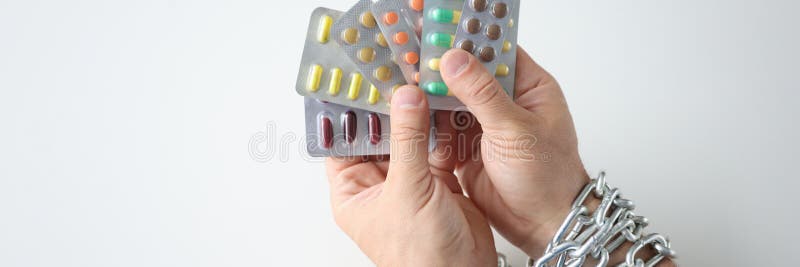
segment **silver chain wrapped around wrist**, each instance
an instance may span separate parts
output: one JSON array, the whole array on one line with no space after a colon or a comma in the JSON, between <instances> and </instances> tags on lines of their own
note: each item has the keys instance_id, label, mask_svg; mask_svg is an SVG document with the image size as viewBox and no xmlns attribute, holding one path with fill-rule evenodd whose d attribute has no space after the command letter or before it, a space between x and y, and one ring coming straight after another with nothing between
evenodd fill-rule
<instances>
[{"instance_id":1,"label":"silver chain wrapped around wrist","mask_svg":"<svg viewBox=\"0 0 800 267\"><path fill-rule=\"evenodd\" d=\"M643 234L643 230L648 224L647 218L635 215L633 211L635 206L631 200L623 199L618 188L611 188L606 184L605 172L601 172L598 177L586 185L573 204L571 211L547 247L544 254L537 260L529 259L527 265L538 267L559 266L583 266L588 255L597 260L597 266L607 266L610 259L610 254L626 242L632 242L633 246L628 250L624 262L616 266L627 267L654 266L666 257L673 258L677 255L671 248L671 244L668 238L660 234ZM596 211L591 216L585 202L591 193L602 200ZM636 258L636 254L647 246L651 246L657 254L648 260ZM554 262L556 265L547 265Z\"/></svg>"}]
</instances>

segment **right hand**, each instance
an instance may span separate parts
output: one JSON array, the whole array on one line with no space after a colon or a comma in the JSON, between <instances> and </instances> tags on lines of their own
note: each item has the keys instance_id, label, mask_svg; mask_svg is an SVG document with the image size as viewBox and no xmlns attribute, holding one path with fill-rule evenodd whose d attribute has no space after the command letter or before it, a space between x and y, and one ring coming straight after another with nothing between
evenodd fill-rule
<instances>
[{"instance_id":1,"label":"right hand","mask_svg":"<svg viewBox=\"0 0 800 267\"><path fill-rule=\"evenodd\" d=\"M457 168L459 179L468 195L487 216L498 232L533 258L539 257L556 230L569 212L574 199L589 179L578 154L577 139L572 119L563 94L556 80L532 60L526 52L519 48L517 55L517 68L515 100L508 96L493 75L485 69L477 58L459 49L452 49L443 56L441 62L441 73L447 85L459 100L464 103L480 124L479 128L466 130L468 135L480 136L480 144L467 150L481 157L467 157L466 161L459 162Z\"/></svg>"}]
</instances>

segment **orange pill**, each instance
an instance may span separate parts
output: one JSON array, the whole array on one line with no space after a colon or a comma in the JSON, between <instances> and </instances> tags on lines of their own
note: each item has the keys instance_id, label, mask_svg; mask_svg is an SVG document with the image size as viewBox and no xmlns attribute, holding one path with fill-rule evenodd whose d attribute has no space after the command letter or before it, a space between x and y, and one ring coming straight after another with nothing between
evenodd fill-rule
<instances>
[{"instance_id":1,"label":"orange pill","mask_svg":"<svg viewBox=\"0 0 800 267\"><path fill-rule=\"evenodd\" d=\"M416 72L414 75L414 80L415 78L416 83L419 83L420 79L420 72Z\"/></svg>"},{"instance_id":2,"label":"orange pill","mask_svg":"<svg viewBox=\"0 0 800 267\"><path fill-rule=\"evenodd\" d=\"M408 52L404 55L404 59L406 63L413 65L418 63L419 59L419 55L415 52L411 51L412 52Z\"/></svg>"},{"instance_id":3,"label":"orange pill","mask_svg":"<svg viewBox=\"0 0 800 267\"><path fill-rule=\"evenodd\" d=\"M393 25L397 23L399 19L398 13L392 11L387 13L383 16L383 22L388 25Z\"/></svg>"},{"instance_id":4,"label":"orange pill","mask_svg":"<svg viewBox=\"0 0 800 267\"><path fill-rule=\"evenodd\" d=\"M395 43L401 45L405 45L408 41L409 37L407 33L405 32L399 32L395 34L393 39Z\"/></svg>"},{"instance_id":5,"label":"orange pill","mask_svg":"<svg viewBox=\"0 0 800 267\"><path fill-rule=\"evenodd\" d=\"M424 0L409 0L409 5L413 10L418 11L422 11L424 6Z\"/></svg>"}]
</instances>

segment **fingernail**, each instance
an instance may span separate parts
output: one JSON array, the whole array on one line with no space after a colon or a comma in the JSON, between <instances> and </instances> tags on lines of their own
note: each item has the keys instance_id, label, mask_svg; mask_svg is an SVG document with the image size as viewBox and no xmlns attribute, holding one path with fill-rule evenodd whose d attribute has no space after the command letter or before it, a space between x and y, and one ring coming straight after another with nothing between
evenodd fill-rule
<instances>
[{"instance_id":1,"label":"fingernail","mask_svg":"<svg viewBox=\"0 0 800 267\"><path fill-rule=\"evenodd\" d=\"M443 68L444 74L453 77L459 74L468 66L469 62L469 55L463 51L451 52L448 57L445 65Z\"/></svg>"},{"instance_id":2,"label":"fingernail","mask_svg":"<svg viewBox=\"0 0 800 267\"><path fill-rule=\"evenodd\" d=\"M395 106L406 109L417 108L419 107L422 100L422 94L420 90L410 86L403 86L398 89L392 96L392 105Z\"/></svg>"}]
</instances>

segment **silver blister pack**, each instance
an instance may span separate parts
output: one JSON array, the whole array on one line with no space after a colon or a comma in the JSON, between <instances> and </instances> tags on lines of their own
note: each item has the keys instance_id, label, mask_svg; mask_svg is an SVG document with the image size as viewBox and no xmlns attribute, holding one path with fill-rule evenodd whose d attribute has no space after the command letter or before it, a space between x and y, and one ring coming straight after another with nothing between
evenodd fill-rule
<instances>
[{"instance_id":1,"label":"silver blister pack","mask_svg":"<svg viewBox=\"0 0 800 267\"><path fill-rule=\"evenodd\" d=\"M422 30L423 20L424 0L394 0L402 3L403 7L404 7L402 12L405 17L409 20L414 27L415 32L419 35Z\"/></svg>"},{"instance_id":2,"label":"silver blister pack","mask_svg":"<svg viewBox=\"0 0 800 267\"><path fill-rule=\"evenodd\" d=\"M475 55L488 70L493 73L497 70L501 51L508 38L509 29L515 29L514 25L517 19L513 17L513 11L518 8L519 1L507 0L466 0L462 9L462 16L455 35L454 47L462 49ZM509 66L503 66L507 69Z\"/></svg>"},{"instance_id":3,"label":"silver blister pack","mask_svg":"<svg viewBox=\"0 0 800 267\"><path fill-rule=\"evenodd\" d=\"M516 73L517 49L519 28L520 8L519 9L521 0L513 0L515 8L511 10L511 17L515 19L508 25L507 35L500 52L496 73L496 78L510 96L515 97L515 85Z\"/></svg>"},{"instance_id":4,"label":"silver blister pack","mask_svg":"<svg viewBox=\"0 0 800 267\"><path fill-rule=\"evenodd\" d=\"M306 136L306 145L309 155L316 157L334 157L380 155L388 155L390 151L390 117L386 115L318 100L306 97L305 102ZM432 150L435 146L435 139L431 137L428 148ZM435 129L431 127L431 136L435 136ZM431 117L431 125L435 125L432 116Z\"/></svg>"},{"instance_id":5,"label":"silver blister pack","mask_svg":"<svg viewBox=\"0 0 800 267\"><path fill-rule=\"evenodd\" d=\"M300 66L295 87L298 94L326 101L376 112L387 114L389 110L388 99L391 93L387 91L381 91L366 81L356 65L352 62L338 44L332 38L332 28L334 21L341 17L343 12L321 7L314 10L311 16Z\"/></svg>"},{"instance_id":6,"label":"silver blister pack","mask_svg":"<svg viewBox=\"0 0 800 267\"><path fill-rule=\"evenodd\" d=\"M464 106L449 91L441 76L439 69L440 60L443 54L453 47L454 36L459 22L461 18L461 9L463 6L463 0L426 0L424 4L423 23L421 38L420 86L428 95L428 99L432 109L445 110L452 110Z\"/></svg>"},{"instance_id":7,"label":"silver blister pack","mask_svg":"<svg viewBox=\"0 0 800 267\"><path fill-rule=\"evenodd\" d=\"M380 30L377 21L370 8L372 0L361 0L334 22L331 34L344 52L363 74L365 78L379 89L381 93L390 97L391 91L398 87L407 83L404 74L399 67L393 60L392 53L389 48L387 39ZM413 77L414 73L408 73L409 77Z\"/></svg>"},{"instance_id":8,"label":"silver blister pack","mask_svg":"<svg viewBox=\"0 0 800 267\"><path fill-rule=\"evenodd\" d=\"M419 62L420 42L411 20L405 15L412 12L407 11L409 5L403 5L404 1L392 0L378 0L372 4L371 10L377 21L380 29L386 39L394 58L395 63L399 66L408 84L417 84L419 79Z\"/></svg>"}]
</instances>

